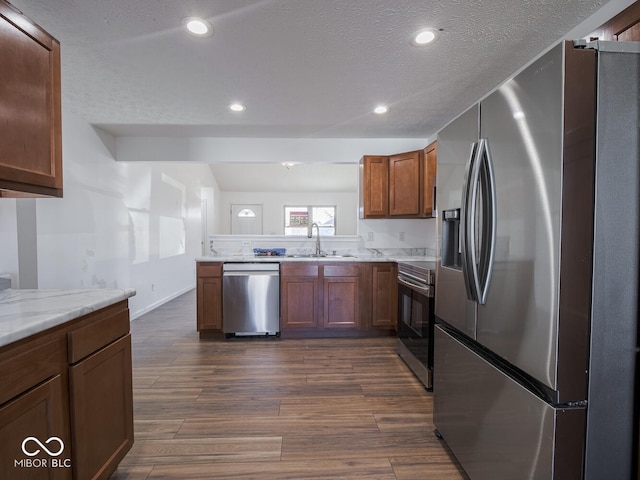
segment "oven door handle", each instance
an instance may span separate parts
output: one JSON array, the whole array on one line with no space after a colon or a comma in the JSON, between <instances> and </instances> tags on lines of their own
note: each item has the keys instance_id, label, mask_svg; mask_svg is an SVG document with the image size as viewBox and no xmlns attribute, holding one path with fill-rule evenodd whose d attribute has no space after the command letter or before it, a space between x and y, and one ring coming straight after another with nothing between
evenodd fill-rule
<instances>
[{"instance_id":1,"label":"oven door handle","mask_svg":"<svg viewBox=\"0 0 640 480\"><path fill-rule=\"evenodd\" d=\"M398 276L397 279L399 284L403 285L426 296L430 298L434 296L434 291L432 286L419 284L411 281L404 277Z\"/></svg>"}]
</instances>

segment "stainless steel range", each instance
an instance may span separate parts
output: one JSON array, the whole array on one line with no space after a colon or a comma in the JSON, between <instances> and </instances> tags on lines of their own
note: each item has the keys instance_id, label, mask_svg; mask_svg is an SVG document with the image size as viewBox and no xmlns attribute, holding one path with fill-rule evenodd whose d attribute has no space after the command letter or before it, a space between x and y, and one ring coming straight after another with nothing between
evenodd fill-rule
<instances>
[{"instance_id":1,"label":"stainless steel range","mask_svg":"<svg viewBox=\"0 0 640 480\"><path fill-rule=\"evenodd\" d=\"M434 306L435 262L419 261L398 262L398 338L397 349L400 356L430 392L433 387L433 362Z\"/></svg>"}]
</instances>

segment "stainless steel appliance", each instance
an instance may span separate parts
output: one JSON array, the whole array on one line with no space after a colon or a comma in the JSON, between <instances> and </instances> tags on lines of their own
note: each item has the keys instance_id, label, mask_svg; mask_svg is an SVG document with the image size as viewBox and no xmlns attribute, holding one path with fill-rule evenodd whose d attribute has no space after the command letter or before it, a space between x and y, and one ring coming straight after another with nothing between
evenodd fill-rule
<instances>
[{"instance_id":1,"label":"stainless steel appliance","mask_svg":"<svg viewBox=\"0 0 640 480\"><path fill-rule=\"evenodd\" d=\"M397 352L428 390L432 390L433 384L433 353L434 309L433 301L434 293L434 281L435 263L423 261L408 261L398 263L398 331Z\"/></svg>"},{"instance_id":2,"label":"stainless steel appliance","mask_svg":"<svg viewBox=\"0 0 640 480\"><path fill-rule=\"evenodd\" d=\"M638 445L634 435L634 384L637 344L640 212L640 49L638 43L598 42L577 48L570 42L561 43L439 132L438 145L438 204L441 210L435 305L434 424L471 479L569 479L636 478Z\"/></svg>"},{"instance_id":3,"label":"stainless steel appliance","mask_svg":"<svg viewBox=\"0 0 640 480\"><path fill-rule=\"evenodd\" d=\"M278 335L280 331L279 322L280 316L279 263L224 263L223 268L223 332L228 336L239 335Z\"/></svg>"}]
</instances>

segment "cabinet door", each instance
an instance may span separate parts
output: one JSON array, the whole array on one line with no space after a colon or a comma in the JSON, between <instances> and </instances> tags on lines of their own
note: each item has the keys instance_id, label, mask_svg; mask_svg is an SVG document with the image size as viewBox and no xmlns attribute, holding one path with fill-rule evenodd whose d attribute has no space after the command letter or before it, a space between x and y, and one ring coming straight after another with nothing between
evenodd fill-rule
<instances>
[{"instance_id":1,"label":"cabinet door","mask_svg":"<svg viewBox=\"0 0 640 480\"><path fill-rule=\"evenodd\" d=\"M58 42L5 2L0 0L0 63L3 72L0 82L0 109L3 119L0 137L0 196L17 196L16 191L39 195L62 196L62 178L60 74L60 46Z\"/></svg>"},{"instance_id":2,"label":"cabinet door","mask_svg":"<svg viewBox=\"0 0 640 480\"><path fill-rule=\"evenodd\" d=\"M197 321L198 331L207 330L222 330L222 278L204 277L197 280Z\"/></svg>"},{"instance_id":3,"label":"cabinet door","mask_svg":"<svg viewBox=\"0 0 640 480\"><path fill-rule=\"evenodd\" d=\"M389 158L385 156L366 156L362 159L360 189L360 218L380 217L384 217L388 215L389 209Z\"/></svg>"},{"instance_id":4,"label":"cabinet door","mask_svg":"<svg viewBox=\"0 0 640 480\"><path fill-rule=\"evenodd\" d=\"M371 266L372 270L372 316L372 326L375 327L397 329L397 268L395 264L389 263L383 264L375 264Z\"/></svg>"},{"instance_id":5,"label":"cabinet door","mask_svg":"<svg viewBox=\"0 0 640 480\"><path fill-rule=\"evenodd\" d=\"M0 408L0 479L29 480L45 479L49 480L70 479L72 472L71 452L68 429L68 412L63 394L62 376L58 375L53 378L28 391ZM37 443L47 446L48 452ZM38 449L40 452L32 456Z\"/></svg>"},{"instance_id":6,"label":"cabinet door","mask_svg":"<svg viewBox=\"0 0 640 480\"><path fill-rule=\"evenodd\" d=\"M198 332L207 331L222 331L222 263L218 262L198 262L196 267L197 271L197 327Z\"/></svg>"},{"instance_id":7,"label":"cabinet door","mask_svg":"<svg viewBox=\"0 0 640 480\"><path fill-rule=\"evenodd\" d=\"M323 316L325 328L359 328L360 324L359 309L360 285L359 277L324 277L324 314Z\"/></svg>"},{"instance_id":8,"label":"cabinet door","mask_svg":"<svg viewBox=\"0 0 640 480\"><path fill-rule=\"evenodd\" d=\"M119 340L98 351L84 360L70 367L70 394L72 418L73 462L74 477L85 479L108 479L133 443L132 379L131 364L131 336L128 334Z\"/></svg>"},{"instance_id":9,"label":"cabinet door","mask_svg":"<svg viewBox=\"0 0 640 480\"><path fill-rule=\"evenodd\" d=\"M431 217L435 216L436 208L435 202L436 198L436 180L437 158L437 142L434 142L424 149L424 165L422 179L422 196L423 200L422 205L422 215L426 217Z\"/></svg>"},{"instance_id":10,"label":"cabinet door","mask_svg":"<svg viewBox=\"0 0 640 480\"><path fill-rule=\"evenodd\" d=\"M414 215L416 216L420 214L420 167L422 151L414 151L389 157L389 177L390 181L389 206L389 214L393 216L396 215Z\"/></svg>"},{"instance_id":11,"label":"cabinet door","mask_svg":"<svg viewBox=\"0 0 640 480\"><path fill-rule=\"evenodd\" d=\"M282 291L281 294L281 330L300 328L311 328L315 329L319 327L318 316L318 292L319 280L317 276L314 277L282 277L281 282Z\"/></svg>"}]
</instances>

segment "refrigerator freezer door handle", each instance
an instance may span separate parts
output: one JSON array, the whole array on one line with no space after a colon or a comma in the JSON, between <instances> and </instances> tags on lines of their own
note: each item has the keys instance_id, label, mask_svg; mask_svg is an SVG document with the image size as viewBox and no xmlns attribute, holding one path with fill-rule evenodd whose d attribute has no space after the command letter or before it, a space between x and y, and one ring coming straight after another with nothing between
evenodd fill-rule
<instances>
[{"instance_id":1,"label":"refrigerator freezer door handle","mask_svg":"<svg viewBox=\"0 0 640 480\"><path fill-rule=\"evenodd\" d=\"M480 271L475 270L474 274L481 284L478 288L478 295L477 299L479 304L485 305L492 275L495 251L496 236L497 207L495 181L492 160L488 139L480 139L478 151L479 149L481 156L479 163L480 181L482 193L482 213L483 223L480 256ZM473 266L477 268L477 263Z\"/></svg>"},{"instance_id":2,"label":"refrigerator freezer door handle","mask_svg":"<svg viewBox=\"0 0 640 480\"><path fill-rule=\"evenodd\" d=\"M482 259L482 252L478 248L478 241L477 220L479 200L478 193L479 186L483 197L480 206L482 209L480 214L484 216L485 193L481 175L484 164L485 143L481 139L477 144L470 177L469 197L468 196L469 207L467 224L469 228L465 240L467 243L468 259L471 275L470 281L474 294L474 300L480 302L481 289L479 267L480 259Z\"/></svg>"},{"instance_id":3,"label":"refrigerator freezer door handle","mask_svg":"<svg viewBox=\"0 0 640 480\"><path fill-rule=\"evenodd\" d=\"M476 279L473 277L474 273L472 254L474 247L473 239L475 226L475 199L477 191L477 181L473 182L473 176L476 164L478 149L478 143L474 142L471 147L470 155L465 168L465 179L462 192L461 207L460 231L462 270L463 277L468 299L473 301L477 301Z\"/></svg>"}]
</instances>

